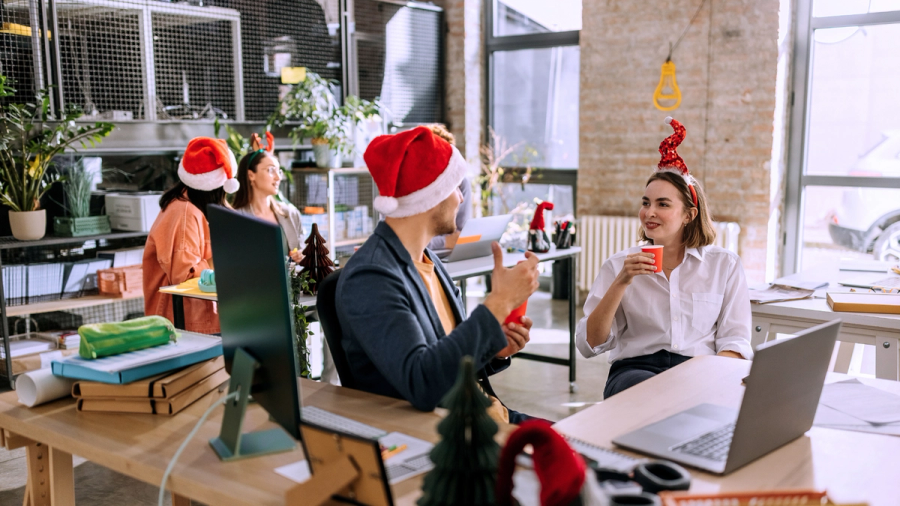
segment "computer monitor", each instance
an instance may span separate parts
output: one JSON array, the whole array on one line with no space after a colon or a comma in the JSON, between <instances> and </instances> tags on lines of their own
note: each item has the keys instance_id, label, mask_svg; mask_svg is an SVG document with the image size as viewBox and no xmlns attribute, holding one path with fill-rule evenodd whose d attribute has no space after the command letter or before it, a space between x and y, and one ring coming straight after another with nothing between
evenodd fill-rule
<instances>
[{"instance_id":1,"label":"computer monitor","mask_svg":"<svg viewBox=\"0 0 900 506\"><path fill-rule=\"evenodd\" d=\"M287 254L280 226L215 205L209 205L207 209L214 260L219 316L226 367L235 379L240 371L235 370L236 358L239 348L259 364L252 373L251 393L254 400L267 411L276 422L295 439L300 439L300 402L298 380L298 367L289 278L286 264ZM255 434L240 434L240 427L230 427L228 432L235 437L219 437L233 446L232 438L238 440L243 447L248 436ZM223 421L223 436L226 432L226 421Z\"/></svg>"}]
</instances>

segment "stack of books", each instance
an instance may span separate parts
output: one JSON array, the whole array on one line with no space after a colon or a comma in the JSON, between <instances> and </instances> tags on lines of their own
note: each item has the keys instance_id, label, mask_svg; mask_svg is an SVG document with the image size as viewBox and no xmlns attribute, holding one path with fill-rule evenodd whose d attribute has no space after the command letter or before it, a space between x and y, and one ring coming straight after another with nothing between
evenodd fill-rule
<instances>
[{"instance_id":1,"label":"stack of books","mask_svg":"<svg viewBox=\"0 0 900 506\"><path fill-rule=\"evenodd\" d=\"M224 359L220 356L171 372L162 374L125 384L113 384L88 381L78 381L73 384L72 394L77 400L77 410L87 412L119 412L170 415L177 413L205 395L226 385L230 378L224 367Z\"/></svg>"},{"instance_id":2,"label":"stack of books","mask_svg":"<svg viewBox=\"0 0 900 506\"><path fill-rule=\"evenodd\" d=\"M45 340L54 343L60 349L78 349L80 344L80 336L76 330L57 330L59 331L40 332L33 334L36 338Z\"/></svg>"}]
</instances>

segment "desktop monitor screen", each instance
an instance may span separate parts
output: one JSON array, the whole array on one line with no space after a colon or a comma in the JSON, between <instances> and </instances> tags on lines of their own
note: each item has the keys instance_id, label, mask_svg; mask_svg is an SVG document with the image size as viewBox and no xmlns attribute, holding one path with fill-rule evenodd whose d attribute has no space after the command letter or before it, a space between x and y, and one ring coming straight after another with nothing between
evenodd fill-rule
<instances>
[{"instance_id":1,"label":"desktop monitor screen","mask_svg":"<svg viewBox=\"0 0 900 506\"><path fill-rule=\"evenodd\" d=\"M280 226L232 211L218 205L209 205L207 211L210 228L218 302L218 308L226 368L230 371L235 350L242 347L260 364L254 375L251 395L294 439L300 439L300 411L297 356L290 295L290 286L286 263L287 256Z\"/></svg>"}]
</instances>

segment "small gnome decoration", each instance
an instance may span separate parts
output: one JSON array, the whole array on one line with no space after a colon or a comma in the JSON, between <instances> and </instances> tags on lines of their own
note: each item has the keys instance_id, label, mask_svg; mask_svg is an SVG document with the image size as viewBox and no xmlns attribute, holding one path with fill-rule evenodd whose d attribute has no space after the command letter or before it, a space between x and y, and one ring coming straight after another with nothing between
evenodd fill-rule
<instances>
[{"instance_id":1,"label":"small gnome decoration","mask_svg":"<svg viewBox=\"0 0 900 506\"><path fill-rule=\"evenodd\" d=\"M545 201L538 204L533 218L530 225L528 235L528 250L538 253L544 253L550 251L550 241L545 231L544 210L554 210L554 204Z\"/></svg>"},{"instance_id":2,"label":"small gnome decoration","mask_svg":"<svg viewBox=\"0 0 900 506\"><path fill-rule=\"evenodd\" d=\"M540 506L597 506L609 504L593 476L593 472L589 473L583 458L572 449L561 435L554 430L549 423L543 420L528 420L520 425L509 437L501 452L498 469L496 496L496 505L501 506L512 506L518 504L512 496L514 471L517 457L527 445L531 445L533 449L532 459L535 473L541 485L540 498Z\"/></svg>"}]
</instances>

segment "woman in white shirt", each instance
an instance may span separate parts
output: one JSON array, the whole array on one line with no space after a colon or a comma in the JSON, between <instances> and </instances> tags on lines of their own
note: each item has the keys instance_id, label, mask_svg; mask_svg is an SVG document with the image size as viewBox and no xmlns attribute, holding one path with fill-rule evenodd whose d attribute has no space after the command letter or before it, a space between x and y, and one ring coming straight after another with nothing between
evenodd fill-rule
<instances>
[{"instance_id":1,"label":"woman in white shirt","mask_svg":"<svg viewBox=\"0 0 900 506\"><path fill-rule=\"evenodd\" d=\"M662 271L655 273L654 254L641 252L640 245L618 253L604 262L584 306L585 317L577 324L575 345L588 358L610 351L611 368L604 392L605 399L698 355L718 355L751 360L750 332L751 316L748 288L739 257L733 253L713 245L715 234L704 192L688 171L675 149L684 138L684 127L677 121L666 118L676 131L659 146L662 157L659 168L648 180L639 215L642 227L640 237L651 244L664 246Z\"/></svg>"}]
</instances>

